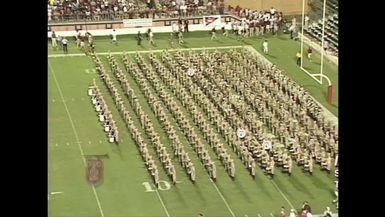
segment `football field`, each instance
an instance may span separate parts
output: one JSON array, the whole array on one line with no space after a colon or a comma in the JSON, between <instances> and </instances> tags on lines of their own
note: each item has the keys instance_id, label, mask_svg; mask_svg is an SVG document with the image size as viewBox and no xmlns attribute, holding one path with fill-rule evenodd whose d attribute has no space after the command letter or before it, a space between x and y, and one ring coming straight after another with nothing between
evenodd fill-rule
<instances>
[{"instance_id":1,"label":"football field","mask_svg":"<svg viewBox=\"0 0 385 217\"><path fill-rule=\"evenodd\" d=\"M279 216L280 207L299 209L304 201L308 201L312 208L313 214L322 213L326 206L330 206L335 213L334 198L334 173L329 174L319 169L317 165L313 174L304 173L300 167L294 166L292 175L288 176L277 169L273 179L267 176L257 165L256 179L253 179L236 154L228 147L229 152L235 163L236 169L236 180L231 179L196 125L191 114L186 108L181 108L187 120L196 130L217 166L217 181L213 182L183 133L169 111L166 112L184 147L196 168L197 181L193 184L175 158L177 184L173 185L163 169L160 169L160 187L156 189L131 135L116 107L106 86L95 71L95 65L90 57L84 55L74 46L74 42L70 40L69 55L61 55L63 51L54 51L49 47L48 68L48 181L49 200L48 211L50 217L134 217L139 216L194 217L201 213L207 216L216 217L253 216L258 217ZM297 67L295 61L295 54L300 48L300 44L289 39L286 34L277 37L268 36L270 53L265 57L284 71L294 80L305 87L314 97L334 114L338 114L338 72L336 66L325 61L324 72L332 81L336 91L333 105L326 105L327 85L322 87ZM159 50L171 48L167 34L155 34L156 46L152 46L144 39L142 47L137 46L133 36L118 37L119 44L114 46L106 36L95 39L97 53L111 51L119 66L123 70L143 109L150 119L163 144L172 153L169 140L161 122L153 111L140 85L132 74L125 70L122 54L113 52ZM211 41L207 32L192 32L185 35L185 45L174 45L174 48L196 48L197 53L206 46L225 52L228 46L250 45L261 54L263 37L256 37L237 41L233 35L227 38L218 35L218 41ZM117 124L120 136L119 145L109 143L103 127L87 93L88 87L92 85L94 79L98 85ZM86 178L86 160L94 155L100 155L103 162L103 180L95 186L88 184ZM139 118L123 93L122 88L118 88L135 125L140 130L145 141L150 141L145 132L141 127ZM319 55L315 54L313 62L305 61L305 68L316 73L319 68ZM109 69L107 55L99 55L115 85L119 87L118 81ZM180 107L183 103L173 95ZM167 91L172 95L172 90L168 87ZM148 57L144 52L141 56ZM157 98L156 91L152 89Z\"/></svg>"}]
</instances>

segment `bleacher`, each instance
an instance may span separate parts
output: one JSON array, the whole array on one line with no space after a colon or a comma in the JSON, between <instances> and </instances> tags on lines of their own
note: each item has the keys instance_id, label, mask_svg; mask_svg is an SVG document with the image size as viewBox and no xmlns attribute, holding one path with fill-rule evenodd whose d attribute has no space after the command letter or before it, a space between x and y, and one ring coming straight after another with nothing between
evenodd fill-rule
<instances>
[{"instance_id":1,"label":"bleacher","mask_svg":"<svg viewBox=\"0 0 385 217\"><path fill-rule=\"evenodd\" d=\"M327 0L326 3L326 10L325 31L325 35L324 40L328 43L324 46L329 48L326 49L338 55L338 0ZM305 30L305 32L320 43L321 43L322 39L322 18L323 4L323 0L317 0L315 5L316 11L314 17L315 21Z\"/></svg>"},{"instance_id":2,"label":"bleacher","mask_svg":"<svg viewBox=\"0 0 385 217\"><path fill-rule=\"evenodd\" d=\"M221 0L208 1L202 0L176 0L172 1L168 0L156 0L148 2L147 0L118 0L112 1L98 0L82 1L78 3L74 0L58 0L48 3L48 23L59 22L94 21L105 21L140 18L161 18L193 16L223 13L223 1Z\"/></svg>"}]
</instances>

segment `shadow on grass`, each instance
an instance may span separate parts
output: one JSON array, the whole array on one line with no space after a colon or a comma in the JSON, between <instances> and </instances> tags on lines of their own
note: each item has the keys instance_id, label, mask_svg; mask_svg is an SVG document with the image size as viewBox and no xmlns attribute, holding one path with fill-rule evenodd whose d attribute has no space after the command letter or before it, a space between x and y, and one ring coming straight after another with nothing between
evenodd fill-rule
<instances>
[{"instance_id":1,"label":"shadow on grass","mask_svg":"<svg viewBox=\"0 0 385 217\"><path fill-rule=\"evenodd\" d=\"M271 199L273 199L272 195L270 194L268 190L268 186L265 185L265 183L266 181L262 179L267 178L262 176L266 176L262 173L263 174L258 174L258 172L255 176L255 182L259 189L261 189L264 194Z\"/></svg>"},{"instance_id":2,"label":"shadow on grass","mask_svg":"<svg viewBox=\"0 0 385 217\"><path fill-rule=\"evenodd\" d=\"M309 196L309 198L314 198L314 196L311 192L311 189L308 188L306 184L302 183L298 177L299 176L294 175L290 177L289 181L294 187L295 188L299 191ZM298 170L297 173L303 173L303 172L301 168L297 166Z\"/></svg>"},{"instance_id":3,"label":"shadow on grass","mask_svg":"<svg viewBox=\"0 0 385 217\"><path fill-rule=\"evenodd\" d=\"M238 191L244 196L249 203L250 203L252 202L250 198L244 190L244 188L240 183L238 180L235 180L234 182L237 187Z\"/></svg>"},{"instance_id":4,"label":"shadow on grass","mask_svg":"<svg viewBox=\"0 0 385 217\"><path fill-rule=\"evenodd\" d=\"M191 183L195 189L201 201L203 201L205 204L207 202L204 197L201 191L201 188L196 184L198 183L193 184Z\"/></svg>"}]
</instances>

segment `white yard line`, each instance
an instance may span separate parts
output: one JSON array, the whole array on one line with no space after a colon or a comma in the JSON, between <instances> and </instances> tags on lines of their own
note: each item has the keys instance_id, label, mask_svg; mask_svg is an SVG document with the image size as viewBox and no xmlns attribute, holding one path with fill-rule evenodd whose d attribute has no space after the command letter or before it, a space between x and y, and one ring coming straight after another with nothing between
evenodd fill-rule
<instances>
[{"instance_id":1,"label":"white yard line","mask_svg":"<svg viewBox=\"0 0 385 217\"><path fill-rule=\"evenodd\" d=\"M274 181L275 180L271 180L271 182L275 187L281 195L286 201L290 206L292 209L296 209L295 208L293 205L288 199L282 191Z\"/></svg>"},{"instance_id":2,"label":"white yard line","mask_svg":"<svg viewBox=\"0 0 385 217\"><path fill-rule=\"evenodd\" d=\"M78 144L79 150L81 154L84 165L85 167L86 165L86 161L84 157L84 153L81 144L80 146L80 142L78 134L73 123L73 121L67 106L65 102L63 94L59 84L56 78L56 76L48 60L48 65L52 74L57 87L61 98L63 102L66 112L70 121L71 126ZM100 213L102 217L104 217L104 213L102 208L100 202L98 195L94 186L95 185L92 185L93 193L95 197Z\"/></svg>"},{"instance_id":3,"label":"white yard line","mask_svg":"<svg viewBox=\"0 0 385 217\"><path fill-rule=\"evenodd\" d=\"M220 46L218 47L193 48L189 48L171 49L167 49L169 51L175 51L179 50L183 51L194 50L207 50L222 49L241 48L246 46ZM131 51L111 52L104 52L96 53L97 55L120 54L126 53L126 54L145 53L158 52L162 52L166 49L160 49L159 50L155 50L135 51ZM64 57L83 56L87 56L83 53L78 53L74 54L53 54L47 56L49 57ZM248 46L250 45L245 45Z\"/></svg>"},{"instance_id":4,"label":"white yard line","mask_svg":"<svg viewBox=\"0 0 385 217\"><path fill-rule=\"evenodd\" d=\"M227 202L223 195L220 191L217 186L211 178L209 178L209 179L213 185L214 187L217 191L220 196L224 202L229 211L233 217L235 217L235 214L234 213Z\"/></svg>"},{"instance_id":5,"label":"white yard line","mask_svg":"<svg viewBox=\"0 0 385 217\"><path fill-rule=\"evenodd\" d=\"M167 216L168 217L170 217L170 215L161 197L157 189L155 191L160 201Z\"/></svg>"}]
</instances>

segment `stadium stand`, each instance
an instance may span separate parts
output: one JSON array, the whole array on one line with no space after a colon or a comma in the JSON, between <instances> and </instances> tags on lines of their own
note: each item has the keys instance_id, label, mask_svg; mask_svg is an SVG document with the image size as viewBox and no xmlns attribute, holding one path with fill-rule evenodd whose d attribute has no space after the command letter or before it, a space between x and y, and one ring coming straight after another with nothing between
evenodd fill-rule
<instances>
[{"instance_id":1,"label":"stadium stand","mask_svg":"<svg viewBox=\"0 0 385 217\"><path fill-rule=\"evenodd\" d=\"M104 0L85 0L78 3L76 0L58 0L56 1L48 2L48 22L52 23L56 22L69 22L82 21L86 22L93 21L106 21L139 18L161 18L193 16L202 15L223 14L223 1L221 0L205 2L201 0L198 1L194 0L161 0L157 1L137 0L115 0L110 3L110 1Z\"/></svg>"},{"instance_id":2,"label":"stadium stand","mask_svg":"<svg viewBox=\"0 0 385 217\"><path fill-rule=\"evenodd\" d=\"M327 0L326 3L326 10L325 31L325 35L324 39L326 42L324 45L325 49L338 56L338 0ZM313 12L313 20L316 20L304 31L309 35L320 43L321 43L322 39L322 22L323 0L317 0L312 2L314 7Z\"/></svg>"}]
</instances>

